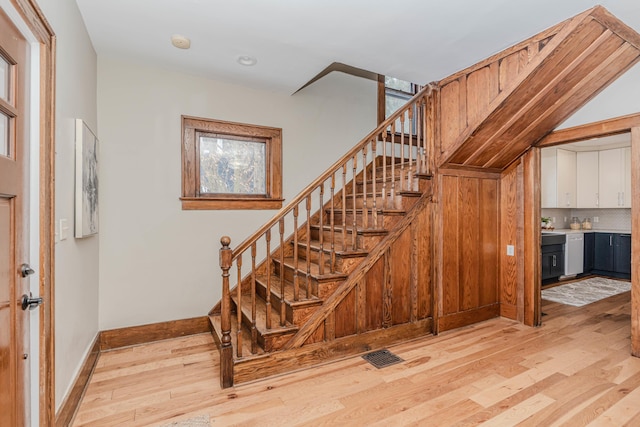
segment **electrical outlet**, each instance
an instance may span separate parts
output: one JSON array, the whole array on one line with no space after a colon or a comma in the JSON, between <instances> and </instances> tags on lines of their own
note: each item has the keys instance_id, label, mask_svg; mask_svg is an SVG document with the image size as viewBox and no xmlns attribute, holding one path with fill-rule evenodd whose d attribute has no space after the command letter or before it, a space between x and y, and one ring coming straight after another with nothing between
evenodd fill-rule
<instances>
[{"instance_id":1,"label":"electrical outlet","mask_svg":"<svg viewBox=\"0 0 640 427\"><path fill-rule=\"evenodd\" d=\"M567 222L567 218L565 215L563 222L566 223Z\"/></svg>"},{"instance_id":2,"label":"electrical outlet","mask_svg":"<svg viewBox=\"0 0 640 427\"><path fill-rule=\"evenodd\" d=\"M554 223L556 222L556 218L554 217L553 216L551 220L553 224Z\"/></svg>"},{"instance_id":3,"label":"electrical outlet","mask_svg":"<svg viewBox=\"0 0 640 427\"><path fill-rule=\"evenodd\" d=\"M594 223L598 223L599 221L599 217L595 216L597 217L593 217L593 221Z\"/></svg>"},{"instance_id":4,"label":"electrical outlet","mask_svg":"<svg viewBox=\"0 0 640 427\"><path fill-rule=\"evenodd\" d=\"M507 256L514 256L515 254L515 249L514 245L507 245Z\"/></svg>"}]
</instances>

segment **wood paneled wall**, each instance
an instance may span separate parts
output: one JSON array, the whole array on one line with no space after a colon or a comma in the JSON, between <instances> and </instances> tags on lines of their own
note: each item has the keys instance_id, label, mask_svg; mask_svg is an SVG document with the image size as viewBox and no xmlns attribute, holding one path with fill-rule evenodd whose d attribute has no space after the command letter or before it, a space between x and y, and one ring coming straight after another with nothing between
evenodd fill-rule
<instances>
[{"instance_id":1,"label":"wood paneled wall","mask_svg":"<svg viewBox=\"0 0 640 427\"><path fill-rule=\"evenodd\" d=\"M476 173L470 173L463 171L442 171L439 192L440 196L442 225L441 271L441 313L439 313L439 330L444 331L497 316L499 312L498 286L499 282L499 257L498 253L499 233L499 175Z\"/></svg>"},{"instance_id":2,"label":"wood paneled wall","mask_svg":"<svg viewBox=\"0 0 640 427\"><path fill-rule=\"evenodd\" d=\"M422 210L382 257L376 262L363 279L344 299L335 309L334 320L334 339L397 325L411 323L432 317L433 313L433 297L431 220L432 208L430 204Z\"/></svg>"}]
</instances>

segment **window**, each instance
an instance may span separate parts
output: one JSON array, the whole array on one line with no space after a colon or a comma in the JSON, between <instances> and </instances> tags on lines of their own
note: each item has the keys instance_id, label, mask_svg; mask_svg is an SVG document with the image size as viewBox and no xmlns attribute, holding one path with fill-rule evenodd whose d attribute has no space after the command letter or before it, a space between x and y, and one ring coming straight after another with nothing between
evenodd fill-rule
<instances>
[{"instance_id":1,"label":"window","mask_svg":"<svg viewBox=\"0 0 640 427\"><path fill-rule=\"evenodd\" d=\"M410 82L387 76L380 76L379 85L380 85L379 114L378 119L380 123L390 116L401 107L405 105L412 97L422 89L422 87L416 84Z\"/></svg>"},{"instance_id":2,"label":"window","mask_svg":"<svg viewBox=\"0 0 640 427\"><path fill-rule=\"evenodd\" d=\"M261 126L182 116L182 209L278 209L282 207L282 170L281 129Z\"/></svg>"}]
</instances>

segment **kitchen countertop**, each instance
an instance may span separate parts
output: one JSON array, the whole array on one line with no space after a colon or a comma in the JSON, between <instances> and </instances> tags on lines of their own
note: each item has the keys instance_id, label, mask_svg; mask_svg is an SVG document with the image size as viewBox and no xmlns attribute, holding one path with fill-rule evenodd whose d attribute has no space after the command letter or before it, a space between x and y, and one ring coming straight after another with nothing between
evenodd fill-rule
<instances>
[{"instance_id":1,"label":"kitchen countertop","mask_svg":"<svg viewBox=\"0 0 640 427\"><path fill-rule=\"evenodd\" d=\"M591 233L595 232L606 233L612 233L631 234L631 230L629 229L613 230L615 229L602 229L582 230L562 229L546 230L542 229L541 232L561 233L565 234L580 233Z\"/></svg>"}]
</instances>

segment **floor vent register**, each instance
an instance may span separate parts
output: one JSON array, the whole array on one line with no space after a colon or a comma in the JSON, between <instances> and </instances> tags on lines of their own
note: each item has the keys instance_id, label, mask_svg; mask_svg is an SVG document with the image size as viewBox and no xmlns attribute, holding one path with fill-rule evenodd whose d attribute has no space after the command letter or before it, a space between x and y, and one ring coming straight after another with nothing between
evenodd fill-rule
<instances>
[{"instance_id":1,"label":"floor vent register","mask_svg":"<svg viewBox=\"0 0 640 427\"><path fill-rule=\"evenodd\" d=\"M403 359L386 349L375 351L364 355L361 357L374 366L379 369L399 363L404 361Z\"/></svg>"}]
</instances>

